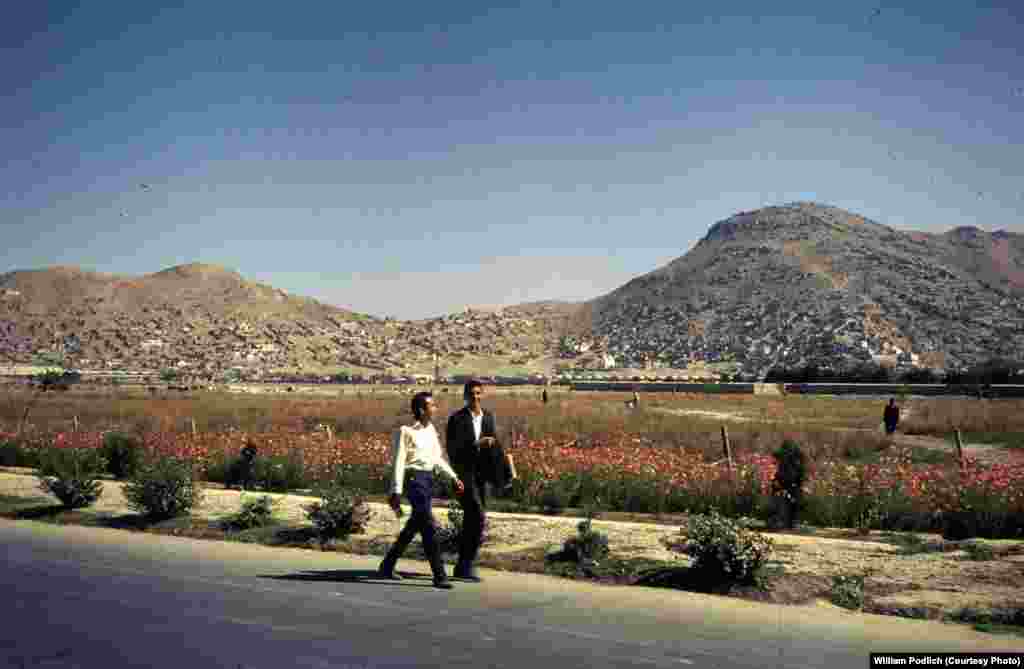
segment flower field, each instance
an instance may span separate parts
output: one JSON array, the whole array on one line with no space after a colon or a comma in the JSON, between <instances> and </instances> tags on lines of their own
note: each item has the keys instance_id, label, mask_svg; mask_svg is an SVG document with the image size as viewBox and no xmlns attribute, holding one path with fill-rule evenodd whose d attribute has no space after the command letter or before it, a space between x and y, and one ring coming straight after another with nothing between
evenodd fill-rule
<instances>
[{"instance_id":1,"label":"flower field","mask_svg":"<svg viewBox=\"0 0 1024 669\"><path fill-rule=\"evenodd\" d=\"M589 433L585 439L571 432L556 432L538 438L514 433L505 441L521 475L508 497L525 508L543 506L560 497L562 506L575 506L598 498L603 509L639 512L701 512L716 507L729 514L767 517L771 511L771 485L776 466L768 448L756 449L756 440L737 450L732 474L725 460L708 458L709 449L655 444L647 435L620 430ZM1015 538L1024 534L1024 461L983 465L967 457L962 468L951 462L925 464L914 462L908 449L885 449L874 463L851 463L808 445L808 474L804 486L806 507L800 517L803 523L835 527L931 530L943 528L944 520L954 516L968 518L979 536ZM325 431L309 429L308 421L296 419L287 424L260 431L181 432L158 430L138 434L143 448L152 453L190 459L211 481L249 442L258 448L261 458L299 463L305 484L339 475L372 495L387 492L390 434L386 431L356 433L330 439ZM101 447L104 431L92 430L76 432L32 432L18 440L13 433L0 433L0 443L16 441L28 453L44 448Z\"/></svg>"}]
</instances>

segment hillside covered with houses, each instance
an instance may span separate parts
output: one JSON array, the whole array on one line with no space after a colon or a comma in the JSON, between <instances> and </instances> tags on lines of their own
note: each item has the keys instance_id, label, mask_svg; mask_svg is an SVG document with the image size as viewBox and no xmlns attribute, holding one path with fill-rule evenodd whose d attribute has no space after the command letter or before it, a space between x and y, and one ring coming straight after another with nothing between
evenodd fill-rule
<instances>
[{"instance_id":1,"label":"hillside covered with houses","mask_svg":"<svg viewBox=\"0 0 1024 669\"><path fill-rule=\"evenodd\" d=\"M741 213L713 225L703 239L678 259L586 303L542 302L490 309L471 308L429 319L403 321L352 312L244 279L237 271L194 262L139 277L104 274L67 266L0 274L0 366L28 368L59 365L109 377L160 374L200 380L291 378L419 381L470 376L538 381L563 377L763 380L772 370L808 367L838 370L880 365L896 371L961 369L994 358L1018 359L1024 349L1024 239L1018 234L958 227L941 234L900 231L825 204L798 203Z\"/></svg>"}]
</instances>

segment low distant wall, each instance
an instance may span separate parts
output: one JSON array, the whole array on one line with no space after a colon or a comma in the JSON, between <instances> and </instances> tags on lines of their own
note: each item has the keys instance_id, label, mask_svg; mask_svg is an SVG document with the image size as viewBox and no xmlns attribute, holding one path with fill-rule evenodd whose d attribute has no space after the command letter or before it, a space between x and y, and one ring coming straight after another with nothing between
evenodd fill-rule
<instances>
[{"instance_id":1,"label":"low distant wall","mask_svg":"<svg viewBox=\"0 0 1024 669\"><path fill-rule=\"evenodd\" d=\"M595 391L636 392L663 392L725 394L753 394L755 384L751 383L682 383L660 382L579 382L571 384L572 391Z\"/></svg>"},{"instance_id":2,"label":"low distant wall","mask_svg":"<svg viewBox=\"0 0 1024 669\"><path fill-rule=\"evenodd\" d=\"M705 383L633 382L576 382L571 384L571 390L576 391L651 392L664 392L719 394L747 394L770 395L796 394L825 395L865 395L888 396L912 395L919 396L960 396L975 397L978 393L978 385L917 384L913 385L896 384L788 383L783 384L761 383ZM990 385L981 390L985 398L1024 398L1024 385Z\"/></svg>"}]
</instances>

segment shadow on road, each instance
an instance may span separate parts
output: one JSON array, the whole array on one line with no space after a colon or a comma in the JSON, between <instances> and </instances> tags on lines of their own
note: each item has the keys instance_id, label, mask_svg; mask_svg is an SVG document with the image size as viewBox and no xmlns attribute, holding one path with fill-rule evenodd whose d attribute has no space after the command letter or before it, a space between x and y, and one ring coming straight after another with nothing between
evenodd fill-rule
<instances>
[{"instance_id":1,"label":"shadow on road","mask_svg":"<svg viewBox=\"0 0 1024 669\"><path fill-rule=\"evenodd\" d=\"M397 574L403 577L403 581L394 581L381 578L376 570L366 570L351 569L343 570L308 571L283 575L263 575L259 577L276 580L349 583L371 582L388 585L433 588L431 575L427 574L397 570Z\"/></svg>"}]
</instances>

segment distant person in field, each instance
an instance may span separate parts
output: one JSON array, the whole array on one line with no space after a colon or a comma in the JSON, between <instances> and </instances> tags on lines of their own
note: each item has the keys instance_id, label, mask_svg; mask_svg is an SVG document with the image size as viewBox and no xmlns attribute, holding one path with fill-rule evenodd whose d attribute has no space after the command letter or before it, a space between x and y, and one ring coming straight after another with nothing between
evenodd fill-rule
<instances>
[{"instance_id":1,"label":"distant person in field","mask_svg":"<svg viewBox=\"0 0 1024 669\"><path fill-rule=\"evenodd\" d=\"M484 392L483 384L478 380L471 380L465 384L463 395L466 405L449 417L446 430L446 448L449 459L465 485L465 490L460 494L459 501L464 512L463 529L459 549L458 561L453 571L453 577L474 582L481 581L474 565L482 540L486 519L486 484L492 459L484 450L496 447L497 443L495 418L493 413L482 408L481 403Z\"/></svg>"},{"instance_id":2,"label":"distant person in field","mask_svg":"<svg viewBox=\"0 0 1024 669\"><path fill-rule=\"evenodd\" d=\"M464 491L463 481L443 458L438 433L432 422L435 410L431 392L419 392L412 398L411 407L415 422L411 425L402 425L394 433L392 445L392 482L389 504L399 518L403 515L400 501L403 488L413 510L412 514L379 567L378 576L390 580L403 580L393 569L416 534L421 534L424 549L432 569L434 586L443 589L453 588L445 572L436 535L436 524L432 513L433 469L438 467L453 480L458 494Z\"/></svg>"},{"instance_id":3,"label":"distant person in field","mask_svg":"<svg viewBox=\"0 0 1024 669\"><path fill-rule=\"evenodd\" d=\"M891 398L888 405L884 408L883 419L885 426L885 431L887 435L892 435L896 430L900 416L900 410L895 404L895 399Z\"/></svg>"},{"instance_id":4,"label":"distant person in field","mask_svg":"<svg viewBox=\"0 0 1024 669\"><path fill-rule=\"evenodd\" d=\"M547 389L545 388L542 392L542 403L547 404L549 400Z\"/></svg>"}]
</instances>

